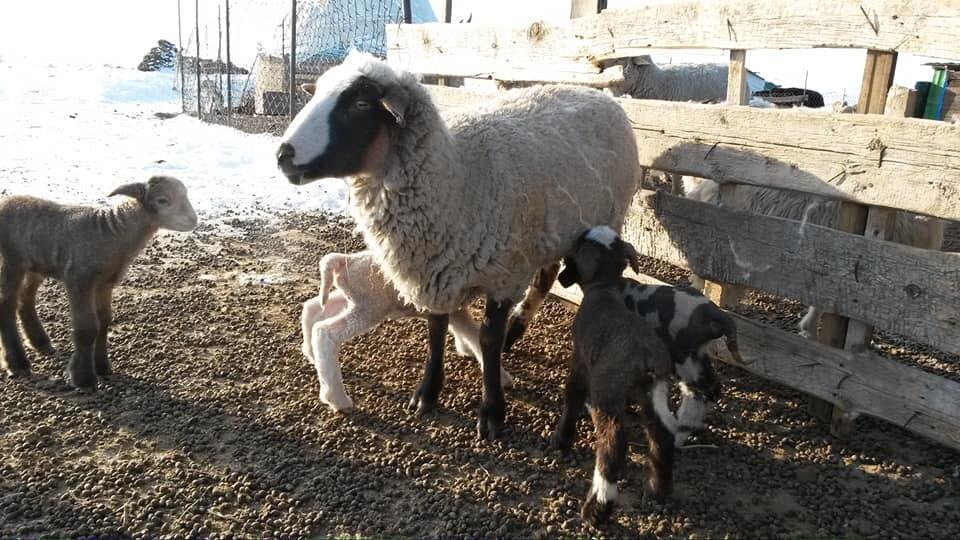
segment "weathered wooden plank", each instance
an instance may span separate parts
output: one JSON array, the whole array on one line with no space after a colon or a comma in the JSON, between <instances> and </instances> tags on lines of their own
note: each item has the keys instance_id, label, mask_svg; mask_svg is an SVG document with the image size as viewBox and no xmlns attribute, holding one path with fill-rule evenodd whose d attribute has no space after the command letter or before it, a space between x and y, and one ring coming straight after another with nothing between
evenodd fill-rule
<instances>
[{"instance_id":1,"label":"weathered wooden plank","mask_svg":"<svg viewBox=\"0 0 960 540\"><path fill-rule=\"evenodd\" d=\"M469 76L465 71L472 64L479 64L481 73L509 72L517 80L542 80L533 74L575 72L608 61L646 54L652 48L712 48L719 49L808 48L831 47L896 51L960 59L960 40L944 38L954 35L960 24L960 1L930 2L895 0L821 0L802 2L791 0L772 0L760 3L746 0L719 0L710 2L686 1L612 10L554 25L547 25L539 22L506 26L472 25L388 25L387 42L389 60L414 71L429 74Z\"/></svg>"},{"instance_id":2,"label":"weathered wooden plank","mask_svg":"<svg viewBox=\"0 0 960 540\"><path fill-rule=\"evenodd\" d=\"M895 52L868 50L865 65L859 100L857 106L857 112L863 114L884 114L887 93L893 82L898 54Z\"/></svg>"},{"instance_id":3,"label":"weathered wooden plank","mask_svg":"<svg viewBox=\"0 0 960 540\"><path fill-rule=\"evenodd\" d=\"M870 205L896 208L952 219L960 219L960 125L909 118L895 118L876 115L833 114L801 110L767 109L647 100L619 99L634 126L641 164L654 169L711 178L721 182L738 182L796 190ZM490 100L489 92L461 89L433 88L433 98L442 107L475 106Z\"/></svg>"},{"instance_id":4,"label":"weathered wooden plank","mask_svg":"<svg viewBox=\"0 0 960 540\"><path fill-rule=\"evenodd\" d=\"M728 104L744 105L748 104L750 99L750 95L747 78L746 61L747 51L743 49L735 49L730 51L730 56L728 69L727 100Z\"/></svg>"},{"instance_id":5,"label":"weathered wooden plank","mask_svg":"<svg viewBox=\"0 0 960 540\"><path fill-rule=\"evenodd\" d=\"M571 19L596 14L606 9L607 1L605 0L571 0Z\"/></svg>"},{"instance_id":6,"label":"weathered wooden plank","mask_svg":"<svg viewBox=\"0 0 960 540\"><path fill-rule=\"evenodd\" d=\"M745 369L755 374L817 397L835 405L848 415L866 414L889 422L953 448L960 448L960 384L901 364L871 352L852 352L829 347L731 313L737 323L739 348L745 364L736 364L729 354L718 354L717 358ZM573 304L578 304L582 294L577 286L565 289L556 284L550 292ZM631 276L654 285L663 283L646 276Z\"/></svg>"},{"instance_id":7,"label":"weathered wooden plank","mask_svg":"<svg viewBox=\"0 0 960 540\"><path fill-rule=\"evenodd\" d=\"M643 254L690 270L706 279L745 285L798 300L920 341L949 352L960 353L960 283L960 255L919 249L844 233L810 224L736 211L659 192L644 191L638 195L627 217L623 235Z\"/></svg>"}]
</instances>

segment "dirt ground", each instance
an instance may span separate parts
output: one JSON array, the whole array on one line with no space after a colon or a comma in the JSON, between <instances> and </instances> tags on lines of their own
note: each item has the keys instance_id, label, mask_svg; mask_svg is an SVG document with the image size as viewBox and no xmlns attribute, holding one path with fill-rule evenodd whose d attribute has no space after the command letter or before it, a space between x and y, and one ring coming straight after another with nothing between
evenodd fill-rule
<instances>
[{"instance_id":1,"label":"dirt ground","mask_svg":"<svg viewBox=\"0 0 960 540\"><path fill-rule=\"evenodd\" d=\"M299 305L318 289L317 260L329 250L354 251L362 246L344 219L290 214L276 223L238 221L202 226L196 233L160 236L137 261L115 297L116 322L109 341L116 374L91 396L69 390L61 374L71 350L66 302L58 285L47 284L42 291L41 314L59 352L50 358L31 353L35 376L26 380L0 379L0 537L69 536L110 533L126 536L299 537L338 535L550 537L596 535L615 537L797 537L960 538L960 454L882 422L863 418L849 440L834 440L807 412L804 396L731 367L720 367L725 392L705 431L678 453L675 494L662 506L642 498L643 448L636 418L630 419L631 454L614 523L599 532L582 526L577 514L593 473L589 420L580 424L581 439L569 455L547 452L547 438L559 415L572 315L561 302L549 301L527 335L504 361L518 383L508 394L508 429L500 442L478 442L474 429L481 384L476 361L457 357L449 339L446 382L439 410L423 419L409 414L404 407L420 376L425 355L425 324L420 321L391 322L349 344L342 353L344 380L358 408L346 416L332 413L319 401L315 371L300 354ZM887 336L879 337L877 350L936 373L960 379L958 359ZM796 323L799 306L756 296L743 311L786 328ZM651 266L660 277L680 279L670 268Z\"/></svg>"}]
</instances>

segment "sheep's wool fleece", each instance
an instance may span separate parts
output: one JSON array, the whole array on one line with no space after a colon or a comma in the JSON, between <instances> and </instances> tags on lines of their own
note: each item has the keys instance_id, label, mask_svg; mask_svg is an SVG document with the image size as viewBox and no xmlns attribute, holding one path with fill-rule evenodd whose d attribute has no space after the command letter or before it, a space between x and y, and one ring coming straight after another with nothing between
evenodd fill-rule
<instances>
[{"instance_id":1,"label":"sheep's wool fleece","mask_svg":"<svg viewBox=\"0 0 960 540\"><path fill-rule=\"evenodd\" d=\"M537 270L557 261L571 249L581 232L595 225L608 225L619 231L641 175L633 132L624 111L615 101L596 90L561 86L544 86L498 93L483 108L453 110L443 122L427 91L410 73L397 73L398 80L411 99L405 113L406 127L395 132L385 171L379 177L351 179L351 209L368 246L382 256L384 272L396 286L401 296L421 309L439 313L452 312L475 294L491 294L495 300L517 300ZM368 74L379 75L378 70L362 70Z\"/></svg>"}]
</instances>

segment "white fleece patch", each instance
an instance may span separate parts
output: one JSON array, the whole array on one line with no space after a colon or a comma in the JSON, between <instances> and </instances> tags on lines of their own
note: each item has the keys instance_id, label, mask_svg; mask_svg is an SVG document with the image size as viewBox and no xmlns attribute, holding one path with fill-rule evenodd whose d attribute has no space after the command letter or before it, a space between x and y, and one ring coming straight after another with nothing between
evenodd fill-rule
<instances>
[{"instance_id":1,"label":"white fleece patch","mask_svg":"<svg viewBox=\"0 0 960 540\"><path fill-rule=\"evenodd\" d=\"M657 381L651 394L651 398L654 410L657 415L665 427L674 435L677 431L677 420L669 406L669 400L667 383L664 381Z\"/></svg>"},{"instance_id":2,"label":"white fleece patch","mask_svg":"<svg viewBox=\"0 0 960 540\"><path fill-rule=\"evenodd\" d=\"M608 248L612 248L613 243L617 240L618 236L616 232L611 228L607 226L597 226L590 229L585 238L603 245Z\"/></svg>"},{"instance_id":3,"label":"white fleece patch","mask_svg":"<svg viewBox=\"0 0 960 540\"><path fill-rule=\"evenodd\" d=\"M618 495L618 488L616 482L608 482L603 476L599 468L595 467L593 478L593 483L591 491L595 493L597 501L601 503L614 502Z\"/></svg>"}]
</instances>

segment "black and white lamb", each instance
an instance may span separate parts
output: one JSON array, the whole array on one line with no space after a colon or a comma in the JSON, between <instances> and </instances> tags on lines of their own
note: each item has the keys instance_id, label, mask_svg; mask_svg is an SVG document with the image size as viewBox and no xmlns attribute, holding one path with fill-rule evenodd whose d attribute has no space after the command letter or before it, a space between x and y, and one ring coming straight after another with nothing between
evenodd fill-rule
<instances>
[{"instance_id":1,"label":"black and white lamb","mask_svg":"<svg viewBox=\"0 0 960 540\"><path fill-rule=\"evenodd\" d=\"M15 196L0 200L0 331L7 371L14 377L30 374L30 366L17 330L18 315L29 343L39 352L52 353L51 342L36 313L35 300L37 289L46 277L62 281L69 297L73 329L74 350L68 369L70 382L79 389L95 390L98 376L107 376L112 372L107 353L107 333L112 320L111 300L114 286L122 279L131 262L160 228L178 231L190 231L197 226L197 216L188 198L186 187L176 177L154 176L146 182L126 184L115 189L110 195L124 195L133 199L115 206L101 207L68 206L33 197Z\"/></svg>"},{"instance_id":2,"label":"black and white lamb","mask_svg":"<svg viewBox=\"0 0 960 540\"><path fill-rule=\"evenodd\" d=\"M628 404L638 404L647 442L650 474L646 485L648 493L659 501L665 498L671 489L674 445L671 432L659 417L652 395L666 395L666 381L673 371L673 363L666 347L651 325L624 303L622 274L624 267L622 255L594 238L598 229L592 229L567 258L578 268L577 279L583 290L583 298L573 322L573 353L566 382L563 412L550 442L553 448L569 448L575 440L577 419L588 397L594 426L596 459L592 485L580 512L584 520L596 524L606 521L610 515L618 494L617 481L621 478L626 459L627 439L623 423Z\"/></svg>"},{"instance_id":3,"label":"black and white lamb","mask_svg":"<svg viewBox=\"0 0 960 540\"><path fill-rule=\"evenodd\" d=\"M383 272L404 299L434 318L456 311L474 296L486 295L485 318L479 335L483 357L483 397L478 416L478 434L483 437L497 437L505 420L505 402L500 382L500 361L508 315L537 271L550 276L587 223L605 224L619 230L641 177L635 139L627 116L615 100L593 89L548 85L490 95L489 102L473 108L460 108L442 116L425 88L412 73L397 71L371 55L353 52L342 63L321 75L315 84L305 87L314 95L284 133L276 155L279 168L292 183L300 185L325 177L346 177L349 183L351 212L367 244L382 262ZM415 398L423 409L435 404L443 383L435 366L428 366ZM429 324L432 333L442 332L443 323ZM430 354L431 362L443 356Z\"/></svg>"},{"instance_id":4,"label":"black and white lamb","mask_svg":"<svg viewBox=\"0 0 960 540\"><path fill-rule=\"evenodd\" d=\"M645 324L653 328L669 350L675 373L680 380L681 402L675 416L669 409L667 392L657 392L654 400L658 414L674 435L674 444L679 447L684 444L691 433L704 427L704 420L712 405L719 398L721 386L714 372L707 347L714 339L725 338L728 350L735 359L742 362L738 349L736 325L730 316L693 288L642 284L632 279L620 276L618 280L618 291L626 307L644 320ZM622 240L611 228L601 226L590 229L578 242L578 248L587 245L601 246L613 254L622 274L629 263L635 272L639 271L637 252L631 244ZM582 263L572 256L564 258L565 267L559 278L560 284L566 287L582 281Z\"/></svg>"},{"instance_id":5,"label":"black and white lamb","mask_svg":"<svg viewBox=\"0 0 960 540\"><path fill-rule=\"evenodd\" d=\"M301 316L302 352L315 367L320 385L320 399L336 412L345 412L353 408L353 401L346 392L338 359L340 347L354 337L367 332L385 321L411 317L428 318L425 314L400 299L396 290L384 277L375 255L370 250L351 254L328 253L320 260L321 286L319 295L304 303ZM479 326L466 309L461 309L449 314L449 329L454 338L458 353L481 360L482 356L478 340ZM512 376L502 368L501 381L507 389L513 385ZM434 354L444 349L442 343L430 347L430 353Z\"/></svg>"}]
</instances>

